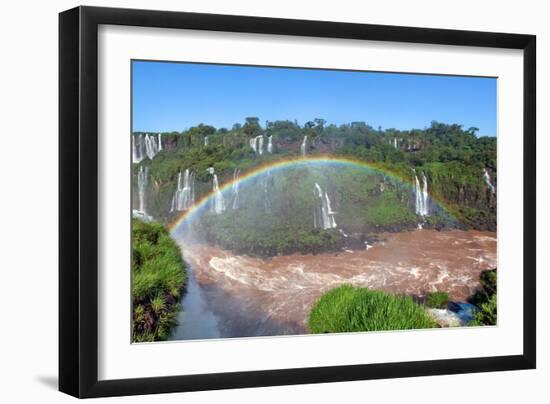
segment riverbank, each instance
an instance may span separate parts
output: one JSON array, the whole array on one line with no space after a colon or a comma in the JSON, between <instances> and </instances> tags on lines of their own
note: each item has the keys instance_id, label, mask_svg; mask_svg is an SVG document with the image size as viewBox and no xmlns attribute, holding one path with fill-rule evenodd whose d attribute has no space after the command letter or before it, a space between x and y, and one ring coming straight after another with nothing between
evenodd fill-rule
<instances>
[{"instance_id":1,"label":"riverbank","mask_svg":"<svg viewBox=\"0 0 550 404\"><path fill-rule=\"evenodd\" d=\"M176 315L180 312L179 299L184 292L184 288L187 281L187 269L182 257L180 249L163 226L156 223L146 223L138 219L132 219L132 304L133 308L132 323L132 342L145 342L166 340L176 323Z\"/></svg>"}]
</instances>

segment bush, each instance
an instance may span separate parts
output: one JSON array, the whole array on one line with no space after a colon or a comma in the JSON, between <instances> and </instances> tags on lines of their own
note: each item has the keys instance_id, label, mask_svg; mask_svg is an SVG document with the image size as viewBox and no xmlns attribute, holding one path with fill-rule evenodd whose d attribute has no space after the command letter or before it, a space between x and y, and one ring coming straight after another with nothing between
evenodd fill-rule
<instances>
[{"instance_id":1,"label":"bush","mask_svg":"<svg viewBox=\"0 0 550 404\"><path fill-rule=\"evenodd\" d=\"M474 326L487 325L496 325L497 319L497 295L493 294L490 299L486 302L481 304L479 308L480 310L475 312L474 317L470 324Z\"/></svg>"},{"instance_id":2,"label":"bush","mask_svg":"<svg viewBox=\"0 0 550 404\"><path fill-rule=\"evenodd\" d=\"M175 317L180 308L177 302L186 282L186 268L181 256L180 249L170 236L168 232L162 225L153 223L146 223L133 218L132 223L132 289L133 311L133 328L132 337L134 342L155 341L166 339L175 323Z\"/></svg>"},{"instance_id":3,"label":"bush","mask_svg":"<svg viewBox=\"0 0 550 404\"><path fill-rule=\"evenodd\" d=\"M474 326L483 325L496 325L497 319L497 269L485 270L480 275L480 287L469 300L474 305L478 306L479 310L475 313L474 318L470 324Z\"/></svg>"},{"instance_id":4,"label":"bush","mask_svg":"<svg viewBox=\"0 0 550 404\"><path fill-rule=\"evenodd\" d=\"M426 295L426 304L428 307L442 309L446 308L449 299L447 293L439 291L431 293L430 293Z\"/></svg>"},{"instance_id":5,"label":"bush","mask_svg":"<svg viewBox=\"0 0 550 404\"><path fill-rule=\"evenodd\" d=\"M497 276L496 269L491 270L485 270L481 272L480 277L480 286L475 292L468 300L472 304L479 306L489 301L492 295L496 294L497 288Z\"/></svg>"},{"instance_id":6,"label":"bush","mask_svg":"<svg viewBox=\"0 0 550 404\"><path fill-rule=\"evenodd\" d=\"M437 327L436 323L431 319L422 306L415 303L410 297L393 295L378 291L345 285L331 290L323 295L315 304L310 313L308 321L309 330L313 333L327 333L350 332L392 330L421 329Z\"/></svg>"}]
</instances>

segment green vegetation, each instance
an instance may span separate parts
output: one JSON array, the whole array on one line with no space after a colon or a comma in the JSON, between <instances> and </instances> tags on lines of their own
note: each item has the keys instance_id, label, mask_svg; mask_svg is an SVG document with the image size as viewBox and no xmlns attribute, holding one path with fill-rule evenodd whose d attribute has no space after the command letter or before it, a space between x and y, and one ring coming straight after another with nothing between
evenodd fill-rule
<instances>
[{"instance_id":1,"label":"green vegetation","mask_svg":"<svg viewBox=\"0 0 550 404\"><path fill-rule=\"evenodd\" d=\"M426 295L426 299L425 303L428 307L433 308L443 309L447 307L447 305L449 298L448 294L446 292L438 291L436 292L430 293Z\"/></svg>"},{"instance_id":2,"label":"green vegetation","mask_svg":"<svg viewBox=\"0 0 550 404\"><path fill-rule=\"evenodd\" d=\"M483 230L496 230L496 199L483 178L483 169L487 169L494 185L497 181L496 164L496 137L476 137L476 128L463 129L460 125L434 122L427 128L402 131L394 129L374 129L363 121L336 126L318 118L301 125L292 121L267 122L261 127L258 117L248 117L243 124L236 124L229 128L218 128L202 124L184 131L163 134L163 150L152 160L146 159L139 164L149 166L150 177L146 199L147 213L162 223L172 222L178 212L169 212L179 172L189 169L195 174L195 195L197 200L212 191L212 178L206 168L214 167L220 185L232 180L236 168L243 173L272 162L300 156L300 146L304 136L308 136L307 155L345 157L365 162L380 169L365 170L348 167L293 168L279 172L271 178L256 178L240 188L241 209L231 209L231 191L225 193L227 211L220 215L203 215L197 228L203 237L233 250L258 255L269 255L296 251L313 252L341 248L342 238L334 232L315 229L313 223L314 198L312 192L316 182L330 196L338 227L361 237L384 231L398 231L415 228L420 221L425 219L424 228L473 228ZM427 177L429 194L438 202L431 204L430 217L421 219L414 213L415 196L413 190L416 175ZM255 154L249 143L251 138L259 135L272 137L273 153ZM133 197L135 208L138 200L136 179L134 175ZM270 206L264 205L267 194ZM208 145L204 146L204 138L208 136ZM134 164L134 174L140 169Z\"/></svg>"},{"instance_id":3,"label":"green vegetation","mask_svg":"<svg viewBox=\"0 0 550 404\"><path fill-rule=\"evenodd\" d=\"M473 296L469 299L471 303L479 307L480 310L475 313L474 319L469 325L496 325L497 319L497 272L496 269L490 270L483 271L480 275L480 287Z\"/></svg>"},{"instance_id":4,"label":"green vegetation","mask_svg":"<svg viewBox=\"0 0 550 404\"><path fill-rule=\"evenodd\" d=\"M331 290L323 295L315 304L310 313L308 322L309 330L313 333L330 333L368 331L398 330L432 328L438 326L429 316L423 307L415 303L410 297L392 295L379 291L345 285Z\"/></svg>"},{"instance_id":5,"label":"green vegetation","mask_svg":"<svg viewBox=\"0 0 550 404\"><path fill-rule=\"evenodd\" d=\"M480 310L475 313L474 318L470 324L479 326L484 325L496 325L497 319L497 295L493 294L488 301L483 303L479 306Z\"/></svg>"},{"instance_id":6,"label":"green vegetation","mask_svg":"<svg viewBox=\"0 0 550 404\"><path fill-rule=\"evenodd\" d=\"M201 222L201 229L209 242L218 244L237 253L261 256L272 256L280 254L289 254L297 252L317 253L340 250L342 235L335 229L326 230L280 224L276 223L276 218L270 217L262 224L254 223L252 219L243 214L236 213L236 216L226 215L213 215L205 217Z\"/></svg>"},{"instance_id":7,"label":"green vegetation","mask_svg":"<svg viewBox=\"0 0 550 404\"><path fill-rule=\"evenodd\" d=\"M133 312L133 326L132 341L139 342L165 340L175 324L175 316L179 309L178 302L186 282L186 268L181 256L180 249L170 236L167 230L161 224L145 223L137 219L132 219L132 290Z\"/></svg>"}]
</instances>

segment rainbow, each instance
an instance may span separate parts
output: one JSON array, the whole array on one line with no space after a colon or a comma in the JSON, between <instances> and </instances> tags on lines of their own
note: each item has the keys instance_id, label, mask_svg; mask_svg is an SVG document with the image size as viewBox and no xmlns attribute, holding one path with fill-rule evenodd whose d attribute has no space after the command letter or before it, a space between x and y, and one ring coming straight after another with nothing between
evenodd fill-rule
<instances>
[{"instance_id":1,"label":"rainbow","mask_svg":"<svg viewBox=\"0 0 550 404\"><path fill-rule=\"evenodd\" d=\"M242 184L268 172L274 172L290 168L299 168L300 166L323 165L329 164L336 166L351 167L369 170L373 170L384 174L405 183L412 185L411 179L397 173L381 165L344 157L336 156L325 156L297 157L269 162L253 168L243 173L238 177L225 182L219 186L219 190L223 193L231 188L236 183ZM182 212L169 226L169 230L173 233L186 223L190 222L202 212L209 204L215 193L211 191L198 200L192 207L187 210ZM437 201L440 206L449 213L449 211L442 202Z\"/></svg>"}]
</instances>

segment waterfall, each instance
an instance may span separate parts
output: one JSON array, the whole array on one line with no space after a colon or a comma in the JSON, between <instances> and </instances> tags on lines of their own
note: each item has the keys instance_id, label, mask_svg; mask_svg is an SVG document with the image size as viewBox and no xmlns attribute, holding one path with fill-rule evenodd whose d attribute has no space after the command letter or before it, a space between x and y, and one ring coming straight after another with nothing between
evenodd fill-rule
<instances>
[{"instance_id":1,"label":"waterfall","mask_svg":"<svg viewBox=\"0 0 550 404\"><path fill-rule=\"evenodd\" d=\"M254 153L257 153L256 142L256 138L252 138L249 140L249 144L252 149L253 149Z\"/></svg>"},{"instance_id":2,"label":"waterfall","mask_svg":"<svg viewBox=\"0 0 550 404\"><path fill-rule=\"evenodd\" d=\"M261 135L256 138L258 143L258 151L259 155L262 155L263 153L263 149L264 137Z\"/></svg>"},{"instance_id":3,"label":"waterfall","mask_svg":"<svg viewBox=\"0 0 550 404\"><path fill-rule=\"evenodd\" d=\"M208 145L208 136L205 136L204 139L204 147L207 147Z\"/></svg>"},{"instance_id":4,"label":"waterfall","mask_svg":"<svg viewBox=\"0 0 550 404\"><path fill-rule=\"evenodd\" d=\"M305 135L301 144L300 148L301 154L302 156L306 156L307 140L307 135Z\"/></svg>"},{"instance_id":5,"label":"waterfall","mask_svg":"<svg viewBox=\"0 0 550 404\"><path fill-rule=\"evenodd\" d=\"M223 195L219 187L218 178L213 167L209 167L206 171L213 176L213 187L212 191L214 194L214 198L212 206L212 211L216 214L222 214L225 210L225 203Z\"/></svg>"},{"instance_id":6,"label":"waterfall","mask_svg":"<svg viewBox=\"0 0 550 404\"><path fill-rule=\"evenodd\" d=\"M268 183L271 177L271 172L269 169L265 175L264 174L263 181L264 201L264 209L265 213L269 213L271 212L272 202L269 193L268 187Z\"/></svg>"},{"instance_id":7,"label":"waterfall","mask_svg":"<svg viewBox=\"0 0 550 404\"><path fill-rule=\"evenodd\" d=\"M320 228L327 229L336 228L337 226L334 216L337 213L332 210L331 203L330 199L327 192L324 192L318 183L315 183L314 190L314 196L318 202L314 208L314 228Z\"/></svg>"},{"instance_id":8,"label":"waterfall","mask_svg":"<svg viewBox=\"0 0 550 404\"><path fill-rule=\"evenodd\" d=\"M268 139L267 152L271 154L272 154L273 150L272 140L272 136L269 136Z\"/></svg>"},{"instance_id":9,"label":"waterfall","mask_svg":"<svg viewBox=\"0 0 550 404\"><path fill-rule=\"evenodd\" d=\"M426 175L422 174L423 185L421 186L420 182L415 172L415 208L416 214L422 217L429 216L429 211L428 188Z\"/></svg>"},{"instance_id":10,"label":"waterfall","mask_svg":"<svg viewBox=\"0 0 550 404\"><path fill-rule=\"evenodd\" d=\"M394 138L393 141L393 145L396 150L398 147L397 142L397 138Z\"/></svg>"},{"instance_id":11,"label":"waterfall","mask_svg":"<svg viewBox=\"0 0 550 404\"><path fill-rule=\"evenodd\" d=\"M150 159L154 158L156 154L163 150L161 134L159 133L157 136L145 134L146 135L132 135L132 159L133 163L140 163L146 156Z\"/></svg>"},{"instance_id":12,"label":"waterfall","mask_svg":"<svg viewBox=\"0 0 550 404\"><path fill-rule=\"evenodd\" d=\"M147 133L145 136L145 146L147 157L152 160L154 157L158 152L158 144L153 140L155 140L153 136L149 136Z\"/></svg>"},{"instance_id":13,"label":"waterfall","mask_svg":"<svg viewBox=\"0 0 550 404\"><path fill-rule=\"evenodd\" d=\"M488 187L492 194L495 194L496 191L494 186L491 181L491 179L488 172L486 168L483 168L483 175L486 183Z\"/></svg>"},{"instance_id":14,"label":"waterfall","mask_svg":"<svg viewBox=\"0 0 550 404\"><path fill-rule=\"evenodd\" d=\"M237 180L240 175L240 169L236 168L234 170L232 187L231 189L233 198L232 205L232 209L234 210L239 209L239 183Z\"/></svg>"},{"instance_id":15,"label":"waterfall","mask_svg":"<svg viewBox=\"0 0 550 404\"><path fill-rule=\"evenodd\" d=\"M181 170L178 175L177 188L173 197L172 200L170 212L186 210L190 208L194 203L195 196L194 183L194 173L190 172L189 169L186 169L182 177Z\"/></svg>"},{"instance_id":16,"label":"waterfall","mask_svg":"<svg viewBox=\"0 0 550 404\"><path fill-rule=\"evenodd\" d=\"M214 204L214 211L216 214L220 214L224 212L225 210L225 204L224 199L222 193L219 188L218 179L216 174L213 174L213 192L215 193Z\"/></svg>"},{"instance_id":17,"label":"waterfall","mask_svg":"<svg viewBox=\"0 0 550 404\"><path fill-rule=\"evenodd\" d=\"M132 159L133 163L137 164L141 162L144 158L144 146L143 135L135 135L133 136L132 137Z\"/></svg>"},{"instance_id":18,"label":"waterfall","mask_svg":"<svg viewBox=\"0 0 550 404\"><path fill-rule=\"evenodd\" d=\"M148 183L148 167L140 166L137 179L138 181L138 211L146 215L146 191Z\"/></svg>"},{"instance_id":19,"label":"waterfall","mask_svg":"<svg viewBox=\"0 0 550 404\"><path fill-rule=\"evenodd\" d=\"M263 154L263 149L264 139L263 135L259 135L249 140L250 147L253 149L254 153L261 155Z\"/></svg>"}]
</instances>

